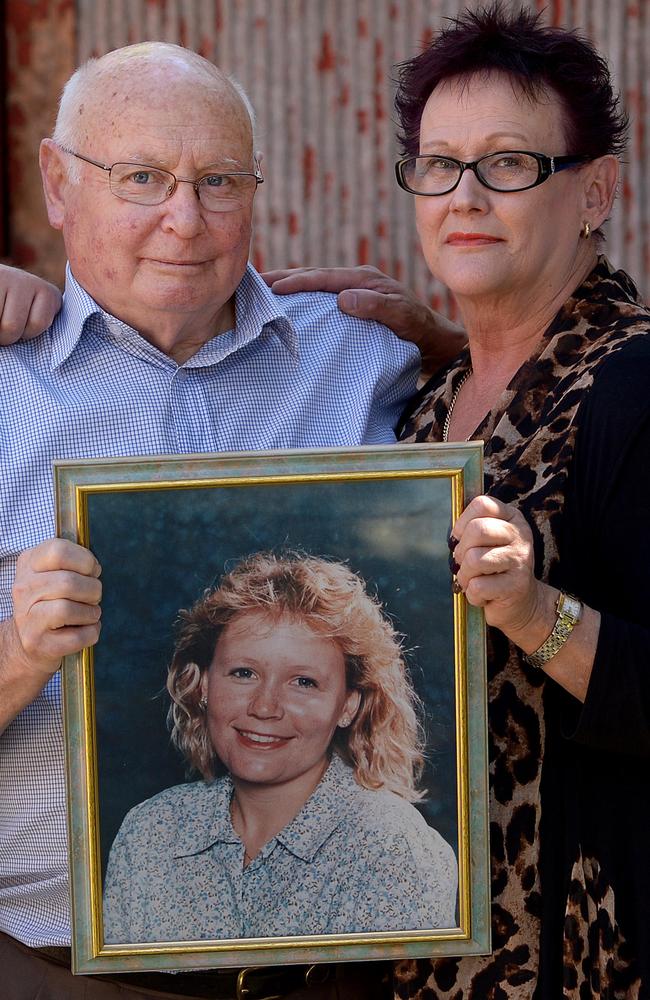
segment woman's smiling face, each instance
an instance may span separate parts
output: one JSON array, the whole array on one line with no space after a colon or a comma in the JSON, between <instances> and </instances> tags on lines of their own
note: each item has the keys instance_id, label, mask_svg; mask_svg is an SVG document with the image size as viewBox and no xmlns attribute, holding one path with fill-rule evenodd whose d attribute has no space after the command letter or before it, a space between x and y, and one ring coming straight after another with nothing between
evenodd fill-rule
<instances>
[{"instance_id":1,"label":"woman's smiling face","mask_svg":"<svg viewBox=\"0 0 650 1000\"><path fill-rule=\"evenodd\" d=\"M329 748L337 726L349 724L359 704L359 693L347 690L345 657L336 642L315 632L299 619L287 615L274 620L259 612L243 612L225 627L217 643L212 663L203 680L203 693L208 698L207 719L210 738L216 754L237 783L272 785L304 784L309 794L327 768Z\"/></svg>"},{"instance_id":2,"label":"woman's smiling face","mask_svg":"<svg viewBox=\"0 0 650 1000\"><path fill-rule=\"evenodd\" d=\"M570 168L557 173L537 187L517 192L495 192L482 185L471 171L465 171L457 188L448 194L432 197L416 196L416 219L423 252L431 271L461 299L514 294L534 298L536 290L560 284L571 271L578 251L582 214L580 169ZM558 97L551 92L531 101L507 75L496 73L446 80L435 89L425 105L420 127L420 153L437 153L468 162L497 151L522 150L557 156L576 152L567 148L562 105Z\"/></svg>"}]
</instances>

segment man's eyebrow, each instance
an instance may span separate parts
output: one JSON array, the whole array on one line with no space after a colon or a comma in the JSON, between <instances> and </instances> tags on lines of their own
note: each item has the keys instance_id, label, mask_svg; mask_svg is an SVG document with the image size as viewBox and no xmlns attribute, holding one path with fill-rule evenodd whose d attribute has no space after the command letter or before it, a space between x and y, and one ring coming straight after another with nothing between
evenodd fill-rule
<instances>
[{"instance_id":1,"label":"man's eyebrow","mask_svg":"<svg viewBox=\"0 0 650 1000\"><path fill-rule=\"evenodd\" d=\"M204 173L226 168L229 169L242 170L243 168L241 160L238 160L227 157L222 157L219 161L213 162L202 168L200 172Z\"/></svg>"},{"instance_id":2,"label":"man's eyebrow","mask_svg":"<svg viewBox=\"0 0 650 1000\"><path fill-rule=\"evenodd\" d=\"M157 166L163 168L164 168L164 160L160 157L156 155L147 155L136 151L134 154L124 154L124 158L117 162L133 163L133 164Z\"/></svg>"},{"instance_id":3,"label":"man's eyebrow","mask_svg":"<svg viewBox=\"0 0 650 1000\"><path fill-rule=\"evenodd\" d=\"M167 170L171 170L166 160L157 155L142 154L138 151L133 154L125 154L125 158L114 162L131 163L135 165L152 166ZM241 161L223 155L219 160L211 162L197 171L197 176L219 170L240 170L244 169Z\"/></svg>"}]
</instances>

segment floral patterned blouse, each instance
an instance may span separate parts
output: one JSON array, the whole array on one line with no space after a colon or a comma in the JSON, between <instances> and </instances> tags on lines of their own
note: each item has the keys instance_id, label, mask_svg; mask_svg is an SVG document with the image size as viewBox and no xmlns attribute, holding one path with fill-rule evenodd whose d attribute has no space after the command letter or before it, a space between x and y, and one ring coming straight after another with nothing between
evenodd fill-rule
<instances>
[{"instance_id":1,"label":"floral patterned blouse","mask_svg":"<svg viewBox=\"0 0 650 1000\"><path fill-rule=\"evenodd\" d=\"M457 864L452 848L424 819L415 807L390 791L365 789L356 783L352 770L336 755L319 785L297 816L244 868L244 846L232 826L229 810L234 787L228 775L208 784L202 781L173 787L136 806L127 815L111 849L104 898L105 942L110 943L201 940L455 927Z\"/></svg>"}]
</instances>

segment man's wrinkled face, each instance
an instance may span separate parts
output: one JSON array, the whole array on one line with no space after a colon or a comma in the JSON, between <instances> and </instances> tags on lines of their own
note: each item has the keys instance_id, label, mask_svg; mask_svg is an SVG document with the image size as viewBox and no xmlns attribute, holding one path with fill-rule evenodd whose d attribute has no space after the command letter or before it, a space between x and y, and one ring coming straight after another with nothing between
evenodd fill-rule
<instances>
[{"instance_id":1,"label":"man's wrinkled face","mask_svg":"<svg viewBox=\"0 0 650 1000\"><path fill-rule=\"evenodd\" d=\"M108 173L78 160L81 181L65 185L65 208L62 229L73 274L103 308L143 331L175 314L179 321L215 319L215 334L232 325L225 309L244 273L249 250L253 192L234 210L225 212L205 210L191 184L178 184L172 196L160 205L150 206L120 200L109 189ZM250 122L242 105L226 86L205 83L166 66L157 71L148 68L136 79L118 78L108 86L106 97L86 129L78 152L103 163L130 162L154 166L191 180L219 171L254 170Z\"/></svg>"}]
</instances>

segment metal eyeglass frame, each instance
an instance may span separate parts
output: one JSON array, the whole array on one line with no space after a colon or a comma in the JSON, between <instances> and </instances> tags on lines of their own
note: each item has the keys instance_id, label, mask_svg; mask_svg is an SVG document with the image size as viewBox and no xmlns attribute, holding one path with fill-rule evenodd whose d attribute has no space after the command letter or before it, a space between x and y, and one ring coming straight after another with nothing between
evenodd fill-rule
<instances>
[{"instance_id":1,"label":"metal eyeglass frame","mask_svg":"<svg viewBox=\"0 0 650 1000\"><path fill-rule=\"evenodd\" d=\"M201 204L204 207L200 197L199 186L205 178L214 174L219 176L252 177L256 180L256 187L265 181L258 162L254 156L255 171L210 171L195 181L177 176L170 171L150 164L138 163L131 164L127 161L117 161L111 165L107 165L83 155L63 146L58 146L62 151L107 172L109 176L109 189L114 196L122 200L151 207L163 203L172 197L179 183L187 183L192 185ZM164 197L159 201L147 203L135 201L117 194L110 185L111 172L117 165L124 165L147 168L169 176L173 179L173 184L168 188Z\"/></svg>"},{"instance_id":2,"label":"metal eyeglass frame","mask_svg":"<svg viewBox=\"0 0 650 1000\"><path fill-rule=\"evenodd\" d=\"M398 184L404 190L412 194L425 197L439 197L450 193L455 190L460 182L465 171L469 169L473 172L479 182L488 189L502 193L513 193L530 189L539 185L561 170L587 162L592 158L585 156L551 156L526 150L505 150L492 152L473 161L462 161L450 156L440 154L439 158L455 164L460 168L460 172L453 186L442 192L428 192L416 190L410 187L405 178L405 171L406 165L414 160L434 157L437 154L421 154L400 159L395 165L395 170ZM537 179L532 183L520 188L497 188L488 183L480 174L478 170L479 165L483 160L496 155L507 155L514 154L531 156L536 160L539 166L539 173Z\"/></svg>"}]
</instances>

